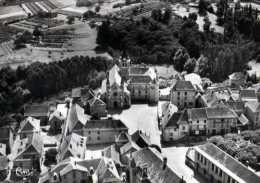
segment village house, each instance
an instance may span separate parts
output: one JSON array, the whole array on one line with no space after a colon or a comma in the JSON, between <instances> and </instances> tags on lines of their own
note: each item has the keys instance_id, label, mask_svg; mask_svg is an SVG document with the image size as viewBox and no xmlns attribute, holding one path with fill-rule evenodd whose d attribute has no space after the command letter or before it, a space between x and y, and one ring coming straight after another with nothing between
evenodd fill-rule
<instances>
[{"instance_id":1,"label":"village house","mask_svg":"<svg viewBox=\"0 0 260 183\"><path fill-rule=\"evenodd\" d=\"M40 125L43 126L47 125L49 117L49 106L46 104L36 104L32 105L29 105L25 107L24 112L24 116L27 117L32 117L40 120Z\"/></svg>"},{"instance_id":2,"label":"village house","mask_svg":"<svg viewBox=\"0 0 260 183\"><path fill-rule=\"evenodd\" d=\"M104 157L98 158L99 159L84 160L76 158L70 157L60 162L56 165L49 171L42 175L39 179L39 183L56 183L60 182L65 183L87 183L91 182L96 183L121 183L121 178L118 172L117 168L112 160L108 158Z\"/></svg>"},{"instance_id":3,"label":"village house","mask_svg":"<svg viewBox=\"0 0 260 183\"><path fill-rule=\"evenodd\" d=\"M122 121L117 119L109 118L93 119L88 115L84 113L84 109L79 106L80 105L74 104L73 104L70 109L70 110L67 121L68 125L68 134L72 132L76 133L82 136L87 137L87 144L101 144L114 143L116 139L117 136L122 132L128 132L128 129Z\"/></svg>"},{"instance_id":4,"label":"village house","mask_svg":"<svg viewBox=\"0 0 260 183\"><path fill-rule=\"evenodd\" d=\"M106 79L102 81L101 89L101 93L102 97L106 103L107 104L107 108L111 109L116 108L121 108L119 109L130 107L131 103L131 98L129 90L127 89L127 85L121 77L119 73L120 70L118 66L116 65L114 65L109 71L107 74L107 78Z\"/></svg>"},{"instance_id":5,"label":"village house","mask_svg":"<svg viewBox=\"0 0 260 183\"><path fill-rule=\"evenodd\" d=\"M91 99L88 100L86 105L85 107L86 113L97 118L104 117L108 116L107 115L107 106L105 102L104 102L98 97L94 95Z\"/></svg>"},{"instance_id":6,"label":"village house","mask_svg":"<svg viewBox=\"0 0 260 183\"><path fill-rule=\"evenodd\" d=\"M223 134L233 132L236 130L237 125L238 117L235 112L227 107L215 107L213 108L206 108L207 120L207 134L213 135L218 134Z\"/></svg>"},{"instance_id":7,"label":"village house","mask_svg":"<svg viewBox=\"0 0 260 183\"><path fill-rule=\"evenodd\" d=\"M232 87L238 87L243 86L246 82L247 78L246 74L245 74L241 72L234 72L236 73L231 73L233 74L229 75L229 85Z\"/></svg>"},{"instance_id":8,"label":"village house","mask_svg":"<svg viewBox=\"0 0 260 183\"><path fill-rule=\"evenodd\" d=\"M206 135L225 134L237 130L237 126L242 127L247 124L246 118L241 119L241 125L239 122L239 118L237 114L233 110L229 108L224 105L219 105L215 107L197 108L187 109L183 111L174 112L170 112L169 108L163 109L162 126L161 124L162 135L162 139L164 142L177 140L188 135Z\"/></svg>"},{"instance_id":9,"label":"village house","mask_svg":"<svg viewBox=\"0 0 260 183\"><path fill-rule=\"evenodd\" d=\"M130 156L128 165L129 171L129 178L128 182L133 183L143 183L147 182L152 183L164 183L168 182L175 183L186 183L183 179L183 175L177 170L170 168L167 163L167 158L165 158L154 148L149 148L147 147L135 152Z\"/></svg>"},{"instance_id":10,"label":"village house","mask_svg":"<svg viewBox=\"0 0 260 183\"><path fill-rule=\"evenodd\" d=\"M208 181L212 182L235 183L253 183L260 182L260 177L258 176L252 171L247 167L237 160L219 148L211 143L206 143L206 144L192 147L192 149L195 153L192 162L195 166L194 171L205 177Z\"/></svg>"},{"instance_id":11,"label":"village house","mask_svg":"<svg viewBox=\"0 0 260 183\"><path fill-rule=\"evenodd\" d=\"M184 137L189 134L189 130L188 117L187 110L183 111L176 112L172 114L166 115L166 117L162 119L166 121L164 122L163 120L162 133L162 140L165 142L181 139L183 137Z\"/></svg>"},{"instance_id":12,"label":"village house","mask_svg":"<svg viewBox=\"0 0 260 183\"><path fill-rule=\"evenodd\" d=\"M178 80L173 84L173 85L171 89L171 103L173 103L175 105L181 110L185 108L194 108L196 104L196 95L197 93L195 88L190 81Z\"/></svg>"},{"instance_id":13,"label":"village house","mask_svg":"<svg viewBox=\"0 0 260 183\"><path fill-rule=\"evenodd\" d=\"M19 135L21 139L31 136L35 133L40 133L40 120L37 119L32 117L28 117L22 121L20 125L19 129L17 133L17 135Z\"/></svg>"},{"instance_id":14,"label":"village house","mask_svg":"<svg viewBox=\"0 0 260 183\"><path fill-rule=\"evenodd\" d=\"M188 109L188 118L190 129L190 134L193 135L206 135L207 133L207 126L208 120L206 110L205 108L195 108L191 109Z\"/></svg>"},{"instance_id":15,"label":"village house","mask_svg":"<svg viewBox=\"0 0 260 183\"><path fill-rule=\"evenodd\" d=\"M86 137L81 136L75 133L72 133L72 134L65 137L63 138L58 151L59 157L58 155L58 160L61 161L67 158L72 157L76 157L82 159L86 158L85 157L86 145L86 141L87 141Z\"/></svg>"},{"instance_id":16,"label":"village house","mask_svg":"<svg viewBox=\"0 0 260 183\"><path fill-rule=\"evenodd\" d=\"M14 145L13 150L12 148L11 158L13 162L13 170L18 167L25 169L34 169L39 170L40 168L41 158L43 154L43 141L40 135L41 134L35 133L33 135L26 138L21 139L18 137L15 142Z\"/></svg>"},{"instance_id":17,"label":"village house","mask_svg":"<svg viewBox=\"0 0 260 183\"><path fill-rule=\"evenodd\" d=\"M252 101L250 102L246 102L245 105L246 111L245 109L245 114L246 116L250 121L252 127L259 127L260 125L260 103L256 101Z\"/></svg>"},{"instance_id":18,"label":"village house","mask_svg":"<svg viewBox=\"0 0 260 183\"><path fill-rule=\"evenodd\" d=\"M61 132L62 124L64 123L65 119L65 118L62 113L63 112L61 112L57 110L54 111L54 112L50 114L49 121L50 128L49 131L54 134L62 133Z\"/></svg>"}]
</instances>

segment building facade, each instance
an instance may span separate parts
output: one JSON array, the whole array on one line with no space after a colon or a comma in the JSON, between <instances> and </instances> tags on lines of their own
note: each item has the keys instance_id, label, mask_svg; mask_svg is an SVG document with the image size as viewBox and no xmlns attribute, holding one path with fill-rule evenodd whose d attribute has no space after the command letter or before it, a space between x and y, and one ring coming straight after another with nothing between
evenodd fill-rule
<instances>
[{"instance_id":1,"label":"building facade","mask_svg":"<svg viewBox=\"0 0 260 183\"><path fill-rule=\"evenodd\" d=\"M173 84L173 86L171 89L171 102L178 107L178 109L190 108L194 108L196 103L196 94L197 94L196 90L190 81L178 80Z\"/></svg>"},{"instance_id":2,"label":"building facade","mask_svg":"<svg viewBox=\"0 0 260 183\"><path fill-rule=\"evenodd\" d=\"M237 160L213 144L209 143L206 144L194 147L195 157L194 156L195 167L195 171L203 176L209 181L212 183L219 183L217 182L226 183L253 183L258 182L260 181L260 177L257 176L254 172L250 170L245 166Z\"/></svg>"}]
</instances>

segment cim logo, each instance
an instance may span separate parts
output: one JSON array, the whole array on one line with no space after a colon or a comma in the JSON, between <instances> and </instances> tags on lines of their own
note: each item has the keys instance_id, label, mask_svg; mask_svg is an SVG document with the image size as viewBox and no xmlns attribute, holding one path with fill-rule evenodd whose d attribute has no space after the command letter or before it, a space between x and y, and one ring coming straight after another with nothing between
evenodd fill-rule
<instances>
[{"instance_id":1,"label":"cim logo","mask_svg":"<svg viewBox=\"0 0 260 183\"><path fill-rule=\"evenodd\" d=\"M22 169L21 167L17 167L15 171L17 176L20 177L28 177L33 175L33 170L27 169Z\"/></svg>"}]
</instances>

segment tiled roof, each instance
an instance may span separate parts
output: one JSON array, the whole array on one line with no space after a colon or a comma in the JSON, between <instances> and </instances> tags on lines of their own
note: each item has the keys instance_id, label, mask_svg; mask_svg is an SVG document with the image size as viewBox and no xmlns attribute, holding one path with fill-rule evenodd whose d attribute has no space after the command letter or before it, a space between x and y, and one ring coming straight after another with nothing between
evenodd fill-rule
<instances>
[{"instance_id":1,"label":"tiled roof","mask_svg":"<svg viewBox=\"0 0 260 183\"><path fill-rule=\"evenodd\" d=\"M209 119L214 118L212 119L217 118L236 118L237 116L235 112L233 110L226 107L208 107L210 108L206 108L207 118Z\"/></svg>"},{"instance_id":2,"label":"tiled roof","mask_svg":"<svg viewBox=\"0 0 260 183\"><path fill-rule=\"evenodd\" d=\"M226 105L235 111L244 110L245 104L244 106L244 102L240 101L229 101L225 103L227 104Z\"/></svg>"},{"instance_id":3,"label":"tiled roof","mask_svg":"<svg viewBox=\"0 0 260 183\"><path fill-rule=\"evenodd\" d=\"M25 129L25 131L28 130L24 128L28 125L30 125L32 127L32 131L40 131L40 120L36 119L32 117L28 117L21 122L20 127L18 133L20 133L24 131Z\"/></svg>"},{"instance_id":4,"label":"tiled roof","mask_svg":"<svg viewBox=\"0 0 260 183\"><path fill-rule=\"evenodd\" d=\"M248 101L250 102L246 102L245 106L249 108L254 112L260 112L260 103L256 101Z\"/></svg>"},{"instance_id":5,"label":"tiled roof","mask_svg":"<svg viewBox=\"0 0 260 183\"><path fill-rule=\"evenodd\" d=\"M210 143L206 143L206 144L198 146L197 150L198 149L199 149L208 155L216 161L213 163L217 163L220 164L230 171L230 173L231 173L235 175L247 183L253 183L260 182L260 177L259 177L245 166L237 160L232 157L216 146Z\"/></svg>"},{"instance_id":6,"label":"tiled roof","mask_svg":"<svg viewBox=\"0 0 260 183\"><path fill-rule=\"evenodd\" d=\"M91 116L90 116L86 114L85 113L84 109L77 104L72 104L69 110L69 113L67 117L68 128L70 131L71 132L73 130L77 123L81 123L83 126L88 122L86 121L90 120Z\"/></svg>"},{"instance_id":7,"label":"tiled roof","mask_svg":"<svg viewBox=\"0 0 260 183\"><path fill-rule=\"evenodd\" d=\"M42 154L43 150L43 142L42 138L40 134L36 132L37 133L33 133L33 135L26 138L17 140L14 145L12 152L13 159L15 159L17 158L22 154L28 149L31 147L33 147L35 149L38 154Z\"/></svg>"},{"instance_id":8,"label":"tiled roof","mask_svg":"<svg viewBox=\"0 0 260 183\"><path fill-rule=\"evenodd\" d=\"M105 102L104 102L99 98L95 96L89 100L88 101L88 102L90 106L97 105L105 105Z\"/></svg>"},{"instance_id":9,"label":"tiled roof","mask_svg":"<svg viewBox=\"0 0 260 183\"><path fill-rule=\"evenodd\" d=\"M192 109L188 109L189 120L194 121L201 119L203 119L207 118L207 116L205 108L194 108Z\"/></svg>"},{"instance_id":10,"label":"tiled roof","mask_svg":"<svg viewBox=\"0 0 260 183\"><path fill-rule=\"evenodd\" d=\"M190 81L178 80L177 80L174 85L173 84L172 90L177 91L195 91L195 89L191 82Z\"/></svg>"},{"instance_id":11,"label":"tiled roof","mask_svg":"<svg viewBox=\"0 0 260 183\"><path fill-rule=\"evenodd\" d=\"M187 110L183 111L177 112L173 114L172 114L167 123L165 126L166 127L177 127L181 124L187 124L188 122L188 114Z\"/></svg>"},{"instance_id":12,"label":"tiled roof","mask_svg":"<svg viewBox=\"0 0 260 183\"><path fill-rule=\"evenodd\" d=\"M136 76L131 76L130 82L133 83L150 83L152 80L149 76L145 75L139 75L141 76L137 75L134 75Z\"/></svg>"},{"instance_id":13,"label":"tiled roof","mask_svg":"<svg viewBox=\"0 0 260 183\"><path fill-rule=\"evenodd\" d=\"M56 110L54 112L50 114L49 121L50 121L55 118L59 119L60 121L65 120L65 118L60 111Z\"/></svg>"},{"instance_id":14,"label":"tiled roof","mask_svg":"<svg viewBox=\"0 0 260 183\"><path fill-rule=\"evenodd\" d=\"M75 133L72 133L71 135L64 137L64 138L60 146L59 151L59 159L62 160L66 158L66 154L69 153L70 153L71 156L76 157L80 156L81 159L83 157L85 153L86 147L87 138L79 135Z\"/></svg>"},{"instance_id":15,"label":"tiled roof","mask_svg":"<svg viewBox=\"0 0 260 183\"><path fill-rule=\"evenodd\" d=\"M141 67L134 66L132 67L130 67L130 69L129 74L132 75L141 75L145 74L148 70L150 68L146 67L143 67L139 66Z\"/></svg>"},{"instance_id":16,"label":"tiled roof","mask_svg":"<svg viewBox=\"0 0 260 183\"><path fill-rule=\"evenodd\" d=\"M140 148L135 142L131 141L130 141L124 145L120 148L120 151L121 155L125 155L123 154L127 153L132 149L134 149L136 151L140 150Z\"/></svg>"},{"instance_id":17,"label":"tiled roof","mask_svg":"<svg viewBox=\"0 0 260 183\"><path fill-rule=\"evenodd\" d=\"M167 165L165 169L163 171L163 158L161 154L156 150L153 148L144 148L140 150L133 153L133 158L135 163L137 167L143 168L147 168L147 171L149 179L151 183L179 183L181 180L181 175L176 171L178 170L174 170Z\"/></svg>"},{"instance_id":18,"label":"tiled roof","mask_svg":"<svg viewBox=\"0 0 260 183\"><path fill-rule=\"evenodd\" d=\"M240 97L241 98L257 98L255 90L251 89L242 89L244 90L240 90L240 95L239 93Z\"/></svg>"},{"instance_id":19,"label":"tiled roof","mask_svg":"<svg viewBox=\"0 0 260 183\"><path fill-rule=\"evenodd\" d=\"M124 123L120 120L116 119L101 119L99 120L90 120L86 123L84 127L88 129L117 129L119 128L128 129Z\"/></svg>"},{"instance_id":20,"label":"tiled roof","mask_svg":"<svg viewBox=\"0 0 260 183\"><path fill-rule=\"evenodd\" d=\"M46 104L38 104L40 105L34 104L36 105L29 105L26 107L25 108L24 116L30 116L34 117L41 116L48 116L49 108L50 107Z\"/></svg>"}]
</instances>

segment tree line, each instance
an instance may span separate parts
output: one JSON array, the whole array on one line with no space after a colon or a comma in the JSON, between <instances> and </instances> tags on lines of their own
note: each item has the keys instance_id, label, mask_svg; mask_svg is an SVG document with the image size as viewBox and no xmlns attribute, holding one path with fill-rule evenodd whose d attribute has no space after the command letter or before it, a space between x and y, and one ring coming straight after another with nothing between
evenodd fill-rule
<instances>
[{"instance_id":1,"label":"tree line","mask_svg":"<svg viewBox=\"0 0 260 183\"><path fill-rule=\"evenodd\" d=\"M15 70L9 67L2 68L0 71L0 115L10 112L14 112L18 110L24 103L30 99L42 99L51 95L67 89L84 85L89 85L93 88L100 86L102 80L105 78L107 69L112 65L112 61L106 59L102 57L92 57L94 58L79 56L74 56L74 57L65 59L61 61L54 62L48 63L41 63L37 62L32 64L27 67L23 66L20 66Z\"/></svg>"}]
</instances>

